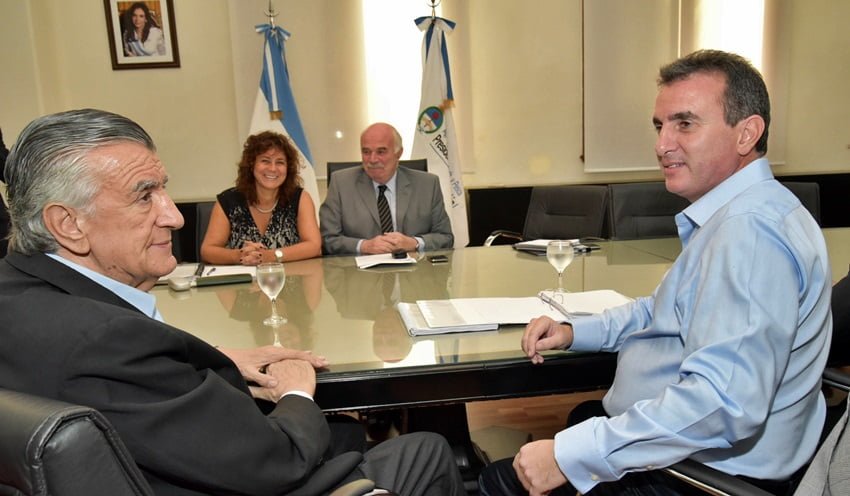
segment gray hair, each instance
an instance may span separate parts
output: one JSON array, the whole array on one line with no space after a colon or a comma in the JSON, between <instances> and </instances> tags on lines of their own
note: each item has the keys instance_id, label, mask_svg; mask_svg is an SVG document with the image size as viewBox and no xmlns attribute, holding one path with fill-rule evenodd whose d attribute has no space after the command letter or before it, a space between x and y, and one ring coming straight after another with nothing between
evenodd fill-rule
<instances>
[{"instance_id":1,"label":"gray hair","mask_svg":"<svg viewBox=\"0 0 850 496\"><path fill-rule=\"evenodd\" d=\"M394 138L394 147L393 152L398 153L402 148L402 138L400 134L395 127L390 125Z\"/></svg>"},{"instance_id":2,"label":"gray hair","mask_svg":"<svg viewBox=\"0 0 850 496\"><path fill-rule=\"evenodd\" d=\"M60 247L44 224L43 210L46 205L56 202L78 209L90 215L94 213L93 201L101 186L97 168L92 167L88 159L89 153L97 148L125 141L136 142L155 152L155 146L151 138L138 124L127 118L113 113L92 109L80 109L48 115L35 119L23 129L10 152L5 168L10 215L12 222L9 243L10 249L27 255L39 252L55 252Z\"/></svg>"}]
</instances>

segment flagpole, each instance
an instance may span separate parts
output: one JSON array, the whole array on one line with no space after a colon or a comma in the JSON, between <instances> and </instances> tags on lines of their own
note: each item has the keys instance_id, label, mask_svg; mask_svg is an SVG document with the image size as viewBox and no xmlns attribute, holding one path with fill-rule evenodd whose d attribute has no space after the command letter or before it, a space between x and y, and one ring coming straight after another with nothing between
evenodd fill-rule
<instances>
[{"instance_id":1,"label":"flagpole","mask_svg":"<svg viewBox=\"0 0 850 496\"><path fill-rule=\"evenodd\" d=\"M469 238L466 202L462 179L462 172L452 111L454 97L452 88L446 40L446 35L454 30L455 22L436 16L436 8L441 0L428 0L433 12L431 17L423 16L415 20L417 27L424 33L422 46L423 70L420 105L411 154L411 158L426 158L428 162L428 172L436 174L439 178L447 213L451 221L455 244L455 248L467 246Z\"/></svg>"},{"instance_id":2,"label":"flagpole","mask_svg":"<svg viewBox=\"0 0 850 496\"><path fill-rule=\"evenodd\" d=\"M275 25L275 19L279 14L274 7L273 2L269 0L268 9L264 14L268 17L268 24L255 25L255 31L263 34L265 39L263 55L263 71L261 75L250 128L250 135L263 131L273 131L286 135L293 143L298 151L300 164L299 175L303 186L313 202L317 220L320 201L312 156L295 102L291 86L288 66L286 60L284 46L291 34L281 27Z\"/></svg>"},{"instance_id":3,"label":"flagpole","mask_svg":"<svg viewBox=\"0 0 850 496\"><path fill-rule=\"evenodd\" d=\"M276 27L275 26L275 22L274 19L279 14L275 11L272 0L269 0L269 5L268 9L269 10L264 13L268 16L269 23L272 28Z\"/></svg>"},{"instance_id":4,"label":"flagpole","mask_svg":"<svg viewBox=\"0 0 850 496\"><path fill-rule=\"evenodd\" d=\"M436 17L436 7L439 6L442 0L429 0L429 1L431 8L431 15L432 23L435 21Z\"/></svg>"}]
</instances>

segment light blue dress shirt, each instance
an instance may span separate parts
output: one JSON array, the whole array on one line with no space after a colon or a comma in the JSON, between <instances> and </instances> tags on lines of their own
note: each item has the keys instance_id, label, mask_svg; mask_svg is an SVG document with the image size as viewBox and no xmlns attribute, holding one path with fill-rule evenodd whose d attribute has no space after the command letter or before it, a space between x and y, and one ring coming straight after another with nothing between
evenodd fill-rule
<instances>
[{"instance_id":1,"label":"light blue dress shirt","mask_svg":"<svg viewBox=\"0 0 850 496\"><path fill-rule=\"evenodd\" d=\"M156 300L154 296L146 292L137 289L117 281L52 253L46 253L47 256L67 266L104 287L126 301L144 314L161 322L164 320L156 307Z\"/></svg>"},{"instance_id":2,"label":"light blue dress shirt","mask_svg":"<svg viewBox=\"0 0 850 496\"><path fill-rule=\"evenodd\" d=\"M763 479L785 479L811 458L817 444L825 416L825 403L820 390L820 377L826 361L831 335L831 275L825 243L818 225L794 195L774 180L767 159L757 159L727 179L675 217L684 249L653 294L596 316L575 320L572 351L619 351L616 378L602 402L610 418L592 418L555 435L555 456L562 471L579 491L587 492L599 482L619 479L627 472L660 468L690 457L725 472Z\"/></svg>"}]
</instances>

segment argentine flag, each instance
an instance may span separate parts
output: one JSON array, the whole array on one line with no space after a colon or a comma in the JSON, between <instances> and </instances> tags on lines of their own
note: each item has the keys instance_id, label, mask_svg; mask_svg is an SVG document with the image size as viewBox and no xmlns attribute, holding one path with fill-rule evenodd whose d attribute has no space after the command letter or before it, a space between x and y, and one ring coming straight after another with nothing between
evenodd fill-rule
<instances>
[{"instance_id":1,"label":"argentine flag","mask_svg":"<svg viewBox=\"0 0 850 496\"><path fill-rule=\"evenodd\" d=\"M250 131L251 135L264 131L273 131L286 135L292 140L299 152L301 165L299 172L304 188L310 195L314 203L317 217L320 203L317 182L311 154L300 119L291 88L285 55L284 44L291 34L280 27L269 24L255 25L256 32L265 34L263 69L251 122Z\"/></svg>"}]
</instances>

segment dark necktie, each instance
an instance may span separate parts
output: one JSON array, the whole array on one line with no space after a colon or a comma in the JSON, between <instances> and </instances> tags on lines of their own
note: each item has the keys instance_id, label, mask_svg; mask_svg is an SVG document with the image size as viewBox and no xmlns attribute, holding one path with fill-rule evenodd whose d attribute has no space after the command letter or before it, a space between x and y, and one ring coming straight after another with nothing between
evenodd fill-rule
<instances>
[{"instance_id":1,"label":"dark necktie","mask_svg":"<svg viewBox=\"0 0 850 496\"><path fill-rule=\"evenodd\" d=\"M393 232L393 224L389 205L385 195L387 187L386 185L378 185L379 192L377 202L377 206L382 229L383 233Z\"/></svg>"}]
</instances>

